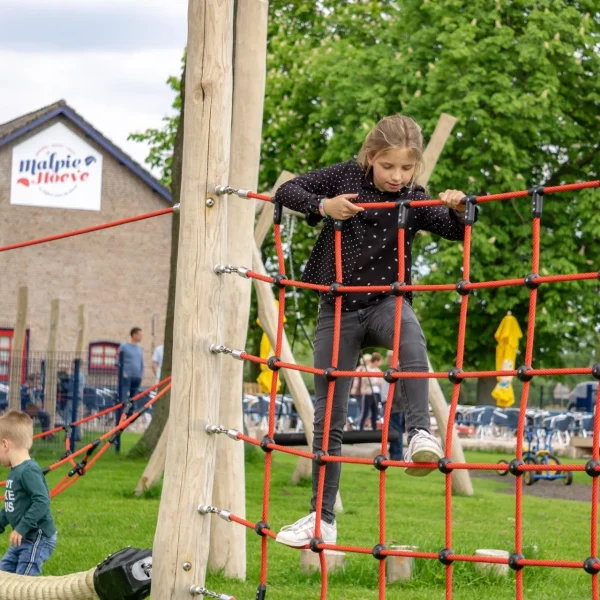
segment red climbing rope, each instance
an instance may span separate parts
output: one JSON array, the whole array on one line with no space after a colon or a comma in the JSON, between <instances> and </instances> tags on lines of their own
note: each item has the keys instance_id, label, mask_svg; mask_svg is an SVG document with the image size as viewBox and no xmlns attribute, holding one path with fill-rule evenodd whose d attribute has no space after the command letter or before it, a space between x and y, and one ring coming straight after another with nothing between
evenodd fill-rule
<instances>
[{"instance_id":1,"label":"red climbing rope","mask_svg":"<svg viewBox=\"0 0 600 600\"><path fill-rule=\"evenodd\" d=\"M523 599L523 568L534 567L585 569L591 576L592 599L598 600L598 515L600 460L600 386L597 393L593 432L593 459L585 464L561 465L553 470L542 464L522 464L523 447L530 382L532 376L591 375L600 380L600 364L590 367L533 369L533 355L538 285L570 281L599 280L600 272L540 276L541 195L599 187L600 180L580 183L468 198L463 251L462 281L457 284L427 285L403 285L405 268L403 247L405 232L400 219L398 233L398 279L403 291L458 291L461 299L455 367L449 372L424 373L390 370L387 375L390 381L382 431L381 456L374 459L327 455L335 384L338 377L375 377L376 373L337 370L341 328L342 294L361 292L394 292L393 286L347 286L342 284L342 226L335 223L335 270L337 283L331 369L315 368L284 362L280 358L286 286L331 293L331 286L310 284L286 279L280 228L281 207L275 206L275 239L277 251L279 276L271 277L245 270L248 277L274 284L279 287L279 317L275 355L268 360L243 352L238 353L241 359L268 365L273 371L268 433L262 441L239 433L232 437L262 448L266 453L262 521L254 523L227 513L229 520L253 529L263 536L260 584L256 599L265 599L267 576L267 539L277 537L268 525L270 480L273 450L319 461L315 538L320 539L324 480L327 463L345 463L375 466L379 469L379 529L378 544L372 548L318 543L314 550L319 550L322 577L320 600L327 599L327 576L324 549L374 555L379 561L379 600L385 600L385 557L400 556L440 560L446 567L446 600L453 600L453 562L509 564L516 572L516 599ZM533 560L523 558L522 474L528 471L539 472L550 470L561 472L585 472L592 477L592 493L590 557L585 560ZM524 381L517 428L516 459L509 464L485 463L455 463L451 461L453 432L462 379L518 375ZM510 471L516 477L514 550L509 559L488 557L453 552L452 472L466 470ZM523 285L529 288L529 313L524 364L519 370L463 371L469 297L469 291ZM417 464L387 459L388 432L395 386L400 378L448 378L454 383L445 438L445 458L438 464ZM445 527L444 546L439 553L386 549L386 471L387 467L402 468L437 468L445 474ZM514 279L477 282L470 282L471 239L475 204L529 196L533 199L532 263L530 274ZM275 428L275 406L278 372L281 368L324 376L329 380L326 402L322 451L317 458L313 453L275 444L273 440ZM401 333L403 298L396 293L392 365L398 365ZM357 204L367 209L394 207L394 203ZM442 205L438 199L410 204L418 207ZM248 197L269 201L269 196L244 192Z\"/></svg>"},{"instance_id":2,"label":"red climbing rope","mask_svg":"<svg viewBox=\"0 0 600 600\"><path fill-rule=\"evenodd\" d=\"M160 210L119 220L90 227L36 239L2 246L0 246L0 252L3 252L35 245L49 242L67 238L114 227L147 219L172 213L175 209L172 207Z\"/></svg>"}]
</instances>

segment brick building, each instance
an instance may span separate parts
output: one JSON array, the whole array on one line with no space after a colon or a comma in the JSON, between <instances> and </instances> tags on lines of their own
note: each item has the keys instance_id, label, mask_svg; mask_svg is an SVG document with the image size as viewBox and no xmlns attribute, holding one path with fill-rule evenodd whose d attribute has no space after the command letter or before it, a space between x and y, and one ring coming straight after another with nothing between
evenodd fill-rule
<instances>
[{"instance_id":1,"label":"brick building","mask_svg":"<svg viewBox=\"0 0 600 600\"><path fill-rule=\"evenodd\" d=\"M0 381L8 379L8 361L17 309L17 291L22 285L29 288L27 353L46 351L48 343L51 299L60 298L58 352L74 352L77 334L77 307L84 303L87 317L87 336L90 364L109 366L114 358L114 347L126 339L132 325L143 328L147 384L152 379L150 366L152 346L162 343L168 284L171 235L171 215L166 215L143 221L67 239L0 253ZM0 246L95 225L165 208L171 204L170 193L161 183L106 138L64 102L59 102L0 125Z\"/></svg>"}]
</instances>

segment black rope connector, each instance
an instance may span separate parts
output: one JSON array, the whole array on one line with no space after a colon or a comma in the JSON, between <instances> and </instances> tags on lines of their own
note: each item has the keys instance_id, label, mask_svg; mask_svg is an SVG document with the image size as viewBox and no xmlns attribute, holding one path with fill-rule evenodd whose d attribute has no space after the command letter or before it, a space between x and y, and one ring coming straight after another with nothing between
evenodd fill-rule
<instances>
[{"instance_id":1,"label":"black rope connector","mask_svg":"<svg viewBox=\"0 0 600 600\"><path fill-rule=\"evenodd\" d=\"M50 466L49 468L48 466L41 469L42 470L42 474L45 475L51 471Z\"/></svg>"},{"instance_id":2,"label":"black rope connector","mask_svg":"<svg viewBox=\"0 0 600 600\"><path fill-rule=\"evenodd\" d=\"M71 450L67 450L61 457L60 459L61 461L63 460L72 454L72 452Z\"/></svg>"},{"instance_id":3,"label":"black rope connector","mask_svg":"<svg viewBox=\"0 0 600 600\"><path fill-rule=\"evenodd\" d=\"M465 224L472 226L477 220L478 216L477 197L473 195L463 198L464 203L466 206Z\"/></svg>"},{"instance_id":4,"label":"black rope connector","mask_svg":"<svg viewBox=\"0 0 600 600\"><path fill-rule=\"evenodd\" d=\"M282 281L287 279L285 275L281 273L279 273L273 277L273 285L280 289L285 287L285 285Z\"/></svg>"},{"instance_id":5,"label":"black rope connector","mask_svg":"<svg viewBox=\"0 0 600 600\"><path fill-rule=\"evenodd\" d=\"M452 472L454 470L448 465L451 465L452 461L452 459L448 457L444 457L438 461L438 470L444 474L448 474Z\"/></svg>"},{"instance_id":6,"label":"black rope connector","mask_svg":"<svg viewBox=\"0 0 600 600\"><path fill-rule=\"evenodd\" d=\"M86 471L85 472L86 462L82 461L81 461L75 465L68 473L68 477L72 477L77 474L77 475L81 476L85 475Z\"/></svg>"},{"instance_id":7,"label":"black rope connector","mask_svg":"<svg viewBox=\"0 0 600 600\"><path fill-rule=\"evenodd\" d=\"M461 384L463 380L459 375L459 374L463 372L463 370L459 368L455 367L448 372L448 378L452 383L457 384Z\"/></svg>"},{"instance_id":8,"label":"black rope connector","mask_svg":"<svg viewBox=\"0 0 600 600\"><path fill-rule=\"evenodd\" d=\"M338 231L342 231L343 227L344 221L340 220L334 220L334 230Z\"/></svg>"},{"instance_id":9,"label":"black rope connector","mask_svg":"<svg viewBox=\"0 0 600 600\"><path fill-rule=\"evenodd\" d=\"M384 378L385 381L390 384L398 381L398 379L394 377L394 373L398 373L400 372L398 369L390 367L385 371Z\"/></svg>"},{"instance_id":10,"label":"black rope connector","mask_svg":"<svg viewBox=\"0 0 600 600\"><path fill-rule=\"evenodd\" d=\"M385 559L387 557L381 553L385 550L386 550L386 546L382 544L376 544L372 549L372 554L376 559L380 561Z\"/></svg>"},{"instance_id":11,"label":"black rope connector","mask_svg":"<svg viewBox=\"0 0 600 600\"><path fill-rule=\"evenodd\" d=\"M584 562L583 567L585 571L589 574L593 575L600 572L600 560L596 557L588 557Z\"/></svg>"},{"instance_id":12,"label":"black rope connector","mask_svg":"<svg viewBox=\"0 0 600 600\"><path fill-rule=\"evenodd\" d=\"M314 458L313 460L320 466L326 465L327 463L322 459L330 454L326 451L320 450L314 453Z\"/></svg>"},{"instance_id":13,"label":"black rope connector","mask_svg":"<svg viewBox=\"0 0 600 600\"><path fill-rule=\"evenodd\" d=\"M533 379L533 375L529 375L528 372L532 370L532 367L528 365L521 365L517 370L517 376L520 380L524 382L528 382L532 380Z\"/></svg>"},{"instance_id":14,"label":"black rope connector","mask_svg":"<svg viewBox=\"0 0 600 600\"><path fill-rule=\"evenodd\" d=\"M531 273L524 278L524 283L526 287L533 290L538 288L540 284L536 280L539 276L538 274L532 273Z\"/></svg>"},{"instance_id":15,"label":"black rope connector","mask_svg":"<svg viewBox=\"0 0 600 600\"><path fill-rule=\"evenodd\" d=\"M600 363L596 363L592 368L592 375L595 379L600 380Z\"/></svg>"},{"instance_id":16,"label":"black rope connector","mask_svg":"<svg viewBox=\"0 0 600 600\"><path fill-rule=\"evenodd\" d=\"M544 186L534 186L528 190L528 194L532 197L532 214L534 218L538 218L542 216L543 206Z\"/></svg>"},{"instance_id":17,"label":"black rope connector","mask_svg":"<svg viewBox=\"0 0 600 600\"><path fill-rule=\"evenodd\" d=\"M404 229L407 227L408 221L409 212L411 201L407 199L399 201L395 204L399 208L398 223L398 229Z\"/></svg>"},{"instance_id":18,"label":"black rope connector","mask_svg":"<svg viewBox=\"0 0 600 600\"><path fill-rule=\"evenodd\" d=\"M280 357L276 356L271 356L267 361L267 365L269 369L273 371L277 371L281 368L274 363L276 363L281 361Z\"/></svg>"},{"instance_id":19,"label":"black rope connector","mask_svg":"<svg viewBox=\"0 0 600 600\"><path fill-rule=\"evenodd\" d=\"M460 280L456 285L456 291L462 296L469 295L471 290L465 289L465 286L470 284L471 282L468 280Z\"/></svg>"},{"instance_id":20,"label":"black rope connector","mask_svg":"<svg viewBox=\"0 0 600 600\"><path fill-rule=\"evenodd\" d=\"M324 542L322 538L315 538L317 537L310 539L309 546L310 550L315 553L319 553L323 551L323 549L319 549L318 546L319 544L323 544Z\"/></svg>"},{"instance_id":21,"label":"black rope connector","mask_svg":"<svg viewBox=\"0 0 600 600\"><path fill-rule=\"evenodd\" d=\"M520 466L524 465L524 460L514 458L509 464L509 471L512 475L516 476L520 476L524 473L521 471L519 469Z\"/></svg>"},{"instance_id":22,"label":"black rope connector","mask_svg":"<svg viewBox=\"0 0 600 600\"><path fill-rule=\"evenodd\" d=\"M600 467L600 461L598 460L589 460L585 465L585 471L589 476L594 478L600 476L600 471L596 470L597 467Z\"/></svg>"},{"instance_id":23,"label":"black rope connector","mask_svg":"<svg viewBox=\"0 0 600 600\"><path fill-rule=\"evenodd\" d=\"M439 560L442 564L447 565L452 564L453 560L450 557L453 553L452 549L448 548L444 548L439 552L438 557Z\"/></svg>"},{"instance_id":24,"label":"black rope connector","mask_svg":"<svg viewBox=\"0 0 600 600\"><path fill-rule=\"evenodd\" d=\"M274 438L270 438L266 436L261 439L260 444L260 448L266 453L268 453L272 452L272 449L268 447L268 444L275 444Z\"/></svg>"},{"instance_id":25,"label":"black rope connector","mask_svg":"<svg viewBox=\"0 0 600 600\"><path fill-rule=\"evenodd\" d=\"M406 293L405 289L404 289L406 285L406 282L397 281L393 283L392 283L390 287L392 296L404 296Z\"/></svg>"},{"instance_id":26,"label":"black rope connector","mask_svg":"<svg viewBox=\"0 0 600 600\"><path fill-rule=\"evenodd\" d=\"M525 557L521 554L517 553L514 553L509 556L508 560L508 564L510 568L516 571L522 570L524 566L525 565L519 565L517 561L524 560Z\"/></svg>"},{"instance_id":27,"label":"black rope connector","mask_svg":"<svg viewBox=\"0 0 600 600\"><path fill-rule=\"evenodd\" d=\"M115 442L122 432L121 430L118 431L112 434L108 440L109 443L112 444Z\"/></svg>"},{"instance_id":28,"label":"black rope connector","mask_svg":"<svg viewBox=\"0 0 600 600\"><path fill-rule=\"evenodd\" d=\"M274 206L274 210L273 219L274 224L281 224L282 217L283 213L283 206L281 202L276 200L273 196L272 202Z\"/></svg>"},{"instance_id":29,"label":"black rope connector","mask_svg":"<svg viewBox=\"0 0 600 600\"><path fill-rule=\"evenodd\" d=\"M343 284L339 282L335 282L330 285L329 289L329 293L335 297L339 296L343 293L339 291L339 289Z\"/></svg>"},{"instance_id":30,"label":"black rope connector","mask_svg":"<svg viewBox=\"0 0 600 600\"><path fill-rule=\"evenodd\" d=\"M338 377L333 374L336 370L337 369L334 367L330 367L326 369L325 368L323 375L327 381L332 382L330 381L335 381Z\"/></svg>"},{"instance_id":31,"label":"black rope connector","mask_svg":"<svg viewBox=\"0 0 600 600\"><path fill-rule=\"evenodd\" d=\"M266 529L270 530L270 527L267 521L260 521L256 523L254 528L256 533L261 537L265 537L266 535L264 531Z\"/></svg>"},{"instance_id":32,"label":"black rope connector","mask_svg":"<svg viewBox=\"0 0 600 600\"><path fill-rule=\"evenodd\" d=\"M262 584L260 584L257 589L255 600L265 600L266 596L267 586Z\"/></svg>"},{"instance_id":33,"label":"black rope connector","mask_svg":"<svg viewBox=\"0 0 600 600\"><path fill-rule=\"evenodd\" d=\"M382 471L383 471L387 470L388 466L389 465L384 465L382 464L384 460L389 460L389 456L382 454L380 454L375 457L373 461L374 466L377 470Z\"/></svg>"}]
</instances>

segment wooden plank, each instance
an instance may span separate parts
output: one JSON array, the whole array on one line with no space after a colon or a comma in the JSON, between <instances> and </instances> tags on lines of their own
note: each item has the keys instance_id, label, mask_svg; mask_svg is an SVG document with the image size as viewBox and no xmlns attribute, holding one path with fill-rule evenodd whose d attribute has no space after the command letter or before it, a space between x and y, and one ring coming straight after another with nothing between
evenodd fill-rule
<instances>
[{"instance_id":1,"label":"wooden plank","mask_svg":"<svg viewBox=\"0 0 600 600\"><path fill-rule=\"evenodd\" d=\"M418 180L418 183L426 187L444 147L450 136L452 130L457 121L456 118L443 112L439 118L437 125L423 154L425 165L425 169Z\"/></svg>"},{"instance_id":2,"label":"wooden plank","mask_svg":"<svg viewBox=\"0 0 600 600\"><path fill-rule=\"evenodd\" d=\"M197 514L198 505L212 501L217 436L205 434L205 426L218 423L222 357L210 353L210 345L221 341L223 324L224 279L213 272L214 266L223 263L226 257L227 229L227 203L214 197L214 186L228 181L229 173L232 102L232 70L234 0L189 0L183 167L173 351L173 379L169 419L166 469L153 551L154 562L151 599L156 600L189 600L191 586L204 586L208 560L211 520Z\"/></svg>"},{"instance_id":3,"label":"wooden plank","mask_svg":"<svg viewBox=\"0 0 600 600\"><path fill-rule=\"evenodd\" d=\"M236 9L234 81L229 185L236 188L256 189L258 185L266 72L268 5L267 0L238 0ZM212 503L246 519L244 446L220 435L217 440L217 462ZM210 570L222 570L226 576L244 580L246 576L246 528L234 526L213 514L210 537L209 565ZM228 211L227 232L227 264L248 265L252 259L255 207L255 200L231 195L226 199ZM245 348L251 297L251 281L234 275L224 276L225 295L222 309L226 316L222 341L232 348ZM243 431L243 413L242 408L244 363L228 357L223 364L219 423L239 431Z\"/></svg>"},{"instance_id":4,"label":"wooden plank","mask_svg":"<svg viewBox=\"0 0 600 600\"><path fill-rule=\"evenodd\" d=\"M308 391L299 371L293 370L285 370L285 377L287 386L293 398L296 409L305 426L305 431L309 446L312 447L313 437L314 408ZM254 280L258 303L258 310L262 328L267 335L273 348L276 348L278 311L270 284L264 281ZM296 364L287 335L283 332L281 361ZM252 270L262 275L267 275L259 250L255 244L253 251Z\"/></svg>"},{"instance_id":5,"label":"wooden plank","mask_svg":"<svg viewBox=\"0 0 600 600\"><path fill-rule=\"evenodd\" d=\"M77 334L75 352L77 358L83 359L85 358L84 353L87 346L87 324L86 313L84 304L80 304L78 307L77 320Z\"/></svg>"},{"instance_id":6,"label":"wooden plank","mask_svg":"<svg viewBox=\"0 0 600 600\"><path fill-rule=\"evenodd\" d=\"M273 219L274 207L272 203L263 202L264 206L261 212L255 227L254 235L256 246L261 248L267 235L269 232L273 224ZM283 170L277 180L271 191L271 195L274 195L278 188L285 183L296 177L293 173Z\"/></svg>"},{"instance_id":7,"label":"wooden plank","mask_svg":"<svg viewBox=\"0 0 600 600\"><path fill-rule=\"evenodd\" d=\"M28 306L28 288L24 286L19 288L17 299L17 317L13 335L10 368L9 409L21 410L21 384L23 360L23 350L25 341Z\"/></svg>"},{"instance_id":8,"label":"wooden plank","mask_svg":"<svg viewBox=\"0 0 600 600\"><path fill-rule=\"evenodd\" d=\"M85 351L87 347L87 322L85 308L85 304L80 304L78 307L77 320L77 334L75 352L76 358L80 360L80 377L85 377L85 366L86 362ZM79 400L77 420L81 420L84 416L84 406L83 397L80 397Z\"/></svg>"},{"instance_id":9,"label":"wooden plank","mask_svg":"<svg viewBox=\"0 0 600 600\"><path fill-rule=\"evenodd\" d=\"M436 379L429 379L429 400L434 412L443 447L445 443L448 422L449 408L438 380ZM453 493L465 496L472 496L474 493L469 472L465 469L457 469L452 472L452 487ZM452 458L454 462L462 463L466 462L460 439L455 425L453 429L452 446ZM431 363L428 359L430 372L434 372Z\"/></svg>"},{"instance_id":10,"label":"wooden plank","mask_svg":"<svg viewBox=\"0 0 600 600\"><path fill-rule=\"evenodd\" d=\"M135 495L139 497L145 492L152 488L160 479L163 474L165 469L168 435L168 423L163 431L138 483L135 490Z\"/></svg>"},{"instance_id":11,"label":"wooden plank","mask_svg":"<svg viewBox=\"0 0 600 600\"><path fill-rule=\"evenodd\" d=\"M47 351L45 375L44 410L50 414L50 428L55 427L57 390L57 355L56 357L60 314L60 299L54 299L51 301L50 320L49 335Z\"/></svg>"}]
</instances>

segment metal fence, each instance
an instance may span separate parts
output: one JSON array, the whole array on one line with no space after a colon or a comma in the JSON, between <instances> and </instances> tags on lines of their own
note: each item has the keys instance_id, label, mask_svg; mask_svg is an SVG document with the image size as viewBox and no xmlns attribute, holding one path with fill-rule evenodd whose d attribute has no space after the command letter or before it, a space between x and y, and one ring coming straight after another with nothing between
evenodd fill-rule
<instances>
[{"instance_id":1,"label":"metal fence","mask_svg":"<svg viewBox=\"0 0 600 600\"><path fill-rule=\"evenodd\" d=\"M112 368L98 368L89 364L87 359L78 359L75 353L59 352L53 354L30 352L23 362L20 389L20 409L28 413L34 421L34 434L40 434L56 427L68 426L73 422L86 417L97 414L120 403L119 370L116 366ZM36 439L32 453L50 451L55 454L65 450L65 436L68 432L73 444L82 445L94 440L115 426L118 410L107 414L88 421L72 429ZM10 389L9 380L0 380L0 413L6 411L9 405ZM52 396L55 396L55 409L51 411Z\"/></svg>"}]
</instances>

